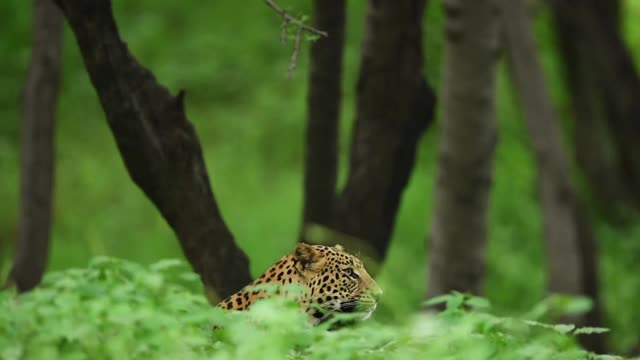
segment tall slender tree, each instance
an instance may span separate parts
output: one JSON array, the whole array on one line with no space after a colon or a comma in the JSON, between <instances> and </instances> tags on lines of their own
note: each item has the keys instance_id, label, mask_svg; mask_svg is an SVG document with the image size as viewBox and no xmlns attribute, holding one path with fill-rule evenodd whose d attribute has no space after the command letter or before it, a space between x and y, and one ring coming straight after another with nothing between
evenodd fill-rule
<instances>
[{"instance_id":1,"label":"tall slender tree","mask_svg":"<svg viewBox=\"0 0 640 360\"><path fill-rule=\"evenodd\" d=\"M594 237L587 214L571 182L570 164L556 114L548 90L543 70L538 58L538 54L525 0L501 0L504 29L512 76L519 96L538 168L538 190L543 216L543 222L546 248L548 287L549 292L576 295L589 295L594 301L595 307L587 317L577 317L569 320L580 325L603 326L598 288L597 259ZM597 352L605 352L604 340L601 334L580 337L588 349Z\"/></svg>"},{"instance_id":2,"label":"tall slender tree","mask_svg":"<svg viewBox=\"0 0 640 360\"><path fill-rule=\"evenodd\" d=\"M33 34L31 58L22 96L20 212L14 262L6 283L15 286L19 292L29 291L39 283L45 270L49 249L52 214L52 206L54 170L54 136L56 107L59 87L62 46L62 34L63 16L51 0L33 0Z\"/></svg>"},{"instance_id":3,"label":"tall slender tree","mask_svg":"<svg viewBox=\"0 0 640 360\"><path fill-rule=\"evenodd\" d=\"M492 178L493 158L497 137L495 106L495 68L500 49L498 33L498 0L444 0L446 40L442 96L442 127L440 137L437 180L435 192L435 209L432 223L427 297L455 290L482 293L485 267L485 245L487 237L487 216Z\"/></svg>"},{"instance_id":4,"label":"tall slender tree","mask_svg":"<svg viewBox=\"0 0 640 360\"><path fill-rule=\"evenodd\" d=\"M320 38L312 44L310 56L309 85L307 102L306 153L304 187L304 204L303 229L307 224L331 225L335 198L338 160L338 133L342 94L341 89L345 18L345 0L313 0L313 26L327 32L329 36Z\"/></svg>"}]
</instances>

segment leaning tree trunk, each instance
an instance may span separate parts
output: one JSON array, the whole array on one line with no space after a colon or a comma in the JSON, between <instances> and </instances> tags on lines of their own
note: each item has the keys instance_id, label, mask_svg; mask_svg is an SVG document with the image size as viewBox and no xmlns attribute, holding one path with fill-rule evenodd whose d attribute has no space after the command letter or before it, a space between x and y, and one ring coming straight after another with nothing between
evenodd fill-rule
<instances>
[{"instance_id":1,"label":"leaning tree trunk","mask_svg":"<svg viewBox=\"0 0 640 360\"><path fill-rule=\"evenodd\" d=\"M619 1L588 0L574 3L566 0L549 0L552 8L558 41L565 62L576 118L575 135L578 162L585 173L604 213L609 214L617 207L634 207L640 210L640 143L636 140L640 134L640 79L619 31Z\"/></svg>"},{"instance_id":2,"label":"leaning tree trunk","mask_svg":"<svg viewBox=\"0 0 640 360\"><path fill-rule=\"evenodd\" d=\"M547 272L549 292L576 295L589 295L594 301L595 306L589 318L581 317L565 319L583 326L603 326L600 312L601 308L599 299L595 242L587 214L582 207L571 181L570 164L562 139L562 135L545 80L543 70L538 58L538 54L525 0L502 0L502 16L513 79L520 97L538 168L538 189L542 209L548 268ZM605 352L604 339L600 334L580 338L589 351Z\"/></svg>"},{"instance_id":3,"label":"leaning tree trunk","mask_svg":"<svg viewBox=\"0 0 640 360\"><path fill-rule=\"evenodd\" d=\"M435 99L423 76L422 22L426 0L368 0L365 30L357 91L357 113L353 133L347 182L337 201L334 216L334 226L340 231L363 240L374 248L378 258L384 258L393 229L402 194L414 167L416 150L419 140L432 119Z\"/></svg>"},{"instance_id":4,"label":"leaning tree trunk","mask_svg":"<svg viewBox=\"0 0 640 360\"><path fill-rule=\"evenodd\" d=\"M46 266L49 248L52 212L52 197L54 170L54 136L56 105L60 80L60 71L62 48L62 15L50 0L34 0L33 5L33 42L30 65L22 95L21 162L20 214L14 262L7 281L8 285L15 286L20 293L30 290L40 282Z\"/></svg>"},{"instance_id":5,"label":"leaning tree trunk","mask_svg":"<svg viewBox=\"0 0 640 360\"><path fill-rule=\"evenodd\" d=\"M497 0L444 0L446 35L442 122L440 140L434 216L431 232L431 245L429 263L428 297L456 290L482 293L485 269L485 246L487 235L487 218L492 175L494 149L497 141L495 105L495 75L496 61L499 54Z\"/></svg>"},{"instance_id":6,"label":"leaning tree trunk","mask_svg":"<svg viewBox=\"0 0 640 360\"><path fill-rule=\"evenodd\" d=\"M209 300L214 303L236 291L250 281L247 257L235 244L231 233L224 222L210 186L197 134L184 113L184 91L175 97L156 81L154 75L139 64L121 39L116 26L109 0L58 0L75 35L91 80L97 92L111 129L130 176L159 210L176 234L186 257L200 277L208 291Z\"/></svg>"},{"instance_id":7,"label":"leaning tree trunk","mask_svg":"<svg viewBox=\"0 0 640 360\"><path fill-rule=\"evenodd\" d=\"M329 37L322 37L311 45L309 86L307 104L306 152L305 167L303 228L302 239L306 237L304 232L307 225L314 224L330 227L336 190L338 155L338 132L341 103L342 61L344 44L345 0L330 1L322 0L313 0L313 9L314 27L327 32Z\"/></svg>"}]
</instances>

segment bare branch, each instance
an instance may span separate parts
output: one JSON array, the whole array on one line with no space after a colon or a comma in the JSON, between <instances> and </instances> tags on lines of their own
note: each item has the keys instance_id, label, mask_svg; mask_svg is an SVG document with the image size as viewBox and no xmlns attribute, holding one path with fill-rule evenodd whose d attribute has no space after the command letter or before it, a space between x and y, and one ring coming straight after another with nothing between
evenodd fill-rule
<instances>
[{"instance_id":1,"label":"bare branch","mask_svg":"<svg viewBox=\"0 0 640 360\"><path fill-rule=\"evenodd\" d=\"M328 37L328 32L320 30L313 27L305 24L300 20L292 16L285 10L278 5L272 0L265 0L268 6L272 8L283 17L284 24L290 23L294 24L303 30L310 33L325 37Z\"/></svg>"},{"instance_id":2,"label":"bare branch","mask_svg":"<svg viewBox=\"0 0 640 360\"><path fill-rule=\"evenodd\" d=\"M288 12L278 5L272 0L265 0L266 4L282 16L282 21L280 39L283 46L286 42L287 34L289 24L297 27L294 43L294 47L290 63L288 69L288 77L290 80L297 65L297 58L299 53L303 32L307 32L319 36L328 37L328 33L311 26L306 25L302 20L291 16Z\"/></svg>"},{"instance_id":3,"label":"bare branch","mask_svg":"<svg viewBox=\"0 0 640 360\"><path fill-rule=\"evenodd\" d=\"M289 20L285 17L283 17L283 21L281 27L281 44L284 46L286 43L287 34L287 30L289 25Z\"/></svg>"},{"instance_id":4,"label":"bare branch","mask_svg":"<svg viewBox=\"0 0 640 360\"><path fill-rule=\"evenodd\" d=\"M288 70L288 75L289 79L291 79L296 68L297 64L297 59L300 47L302 35L302 31L303 31L302 27L298 27L298 28L295 39L294 47L291 58Z\"/></svg>"}]
</instances>

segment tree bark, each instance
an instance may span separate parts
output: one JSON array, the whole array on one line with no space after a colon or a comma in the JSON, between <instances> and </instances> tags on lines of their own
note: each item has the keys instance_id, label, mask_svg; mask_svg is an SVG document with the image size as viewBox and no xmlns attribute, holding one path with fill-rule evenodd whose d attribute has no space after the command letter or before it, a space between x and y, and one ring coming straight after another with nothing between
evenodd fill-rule
<instances>
[{"instance_id":1,"label":"tree bark","mask_svg":"<svg viewBox=\"0 0 640 360\"><path fill-rule=\"evenodd\" d=\"M314 27L328 32L329 36L318 39L311 45L309 86L307 102L306 155L305 163L304 190L303 239L305 238L304 229L311 223L330 227L336 193L336 187L338 156L338 132L342 93L341 89L345 18L345 0L313 0Z\"/></svg>"},{"instance_id":2,"label":"tree bark","mask_svg":"<svg viewBox=\"0 0 640 360\"><path fill-rule=\"evenodd\" d=\"M159 210L176 234L186 257L200 277L208 291L209 300L215 302L235 292L250 281L247 256L235 244L231 233L225 224L211 189L197 134L184 113L184 95L182 91L175 97L156 81L153 74L139 64L121 39L116 26L109 0L58 0L75 35L91 80L97 92L111 130L130 176Z\"/></svg>"},{"instance_id":3,"label":"tree bark","mask_svg":"<svg viewBox=\"0 0 640 360\"><path fill-rule=\"evenodd\" d=\"M523 109L538 168L538 188L542 211L547 257L548 292L576 295L587 295L593 299L595 306L590 316L570 319L578 325L603 327L603 322L600 312L595 241L587 214L579 200L571 182L570 164L563 143L558 121L545 80L543 69L538 59L537 48L527 12L525 0L502 0L502 15L512 75ZM583 343L590 351L605 352L604 337L597 335L580 337Z\"/></svg>"},{"instance_id":4,"label":"tree bark","mask_svg":"<svg viewBox=\"0 0 640 360\"><path fill-rule=\"evenodd\" d=\"M20 212L14 262L6 283L15 286L19 292L29 291L40 283L46 267L49 249L52 213L52 199L54 168L54 136L56 105L60 81L60 72L62 48L62 15L50 0L33 0L33 19L32 52L26 80L22 95L21 163Z\"/></svg>"},{"instance_id":5,"label":"tree bark","mask_svg":"<svg viewBox=\"0 0 640 360\"><path fill-rule=\"evenodd\" d=\"M623 42L619 29L619 1L590 0L586 1L550 0L560 47L564 59L576 117L576 141L578 162L585 173L600 206L606 209L603 213L610 213L617 207L640 209L640 143L636 142L640 131L640 81L632 60Z\"/></svg>"},{"instance_id":6,"label":"tree bark","mask_svg":"<svg viewBox=\"0 0 640 360\"><path fill-rule=\"evenodd\" d=\"M493 157L497 139L495 104L495 68L500 49L498 34L498 2L494 0L470 0L464 1L444 0L446 33L442 122L439 148L438 171L429 263L428 297L456 290L481 294L483 288L485 268L485 247L487 235L487 217L492 176Z\"/></svg>"},{"instance_id":7,"label":"tree bark","mask_svg":"<svg viewBox=\"0 0 640 360\"><path fill-rule=\"evenodd\" d=\"M357 110L351 146L349 170L346 186L337 200L334 216L334 226L340 231L369 243L376 251L379 258L384 258L393 229L402 194L414 167L416 147L433 116L435 98L423 75L422 22L425 5L425 0L368 0L365 30L357 89Z\"/></svg>"}]
</instances>

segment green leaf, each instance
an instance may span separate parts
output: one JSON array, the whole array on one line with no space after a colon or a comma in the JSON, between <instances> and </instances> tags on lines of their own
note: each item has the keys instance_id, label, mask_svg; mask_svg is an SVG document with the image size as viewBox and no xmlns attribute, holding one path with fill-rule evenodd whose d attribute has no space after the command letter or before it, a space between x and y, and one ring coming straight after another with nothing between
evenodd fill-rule
<instances>
[{"instance_id":1,"label":"green leaf","mask_svg":"<svg viewBox=\"0 0 640 360\"><path fill-rule=\"evenodd\" d=\"M571 332L574 328L575 330L575 325L571 324L558 324L553 326L553 330L554 330L563 334L567 334Z\"/></svg>"},{"instance_id":2,"label":"green leaf","mask_svg":"<svg viewBox=\"0 0 640 360\"><path fill-rule=\"evenodd\" d=\"M454 292L451 297L447 300L447 311L457 310L461 309L465 301L465 295L461 293L455 292Z\"/></svg>"},{"instance_id":3,"label":"green leaf","mask_svg":"<svg viewBox=\"0 0 640 360\"><path fill-rule=\"evenodd\" d=\"M491 306L489 300L485 298L474 296L473 296L468 299L464 302L472 308L476 310L486 310L490 308L491 308Z\"/></svg>"},{"instance_id":4,"label":"green leaf","mask_svg":"<svg viewBox=\"0 0 640 360\"><path fill-rule=\"evenodd\" d=\"M447 294L443 295L436 296L428 300L424 303L424 305L429 306L447 303L452 296L453 295Z\"/></svg>"},{"instance_id":5,"label":"green leaf","mask_svg":"<svg viewBox=\"0 0 640 360\"><path fill-rule=\"evenodd\" d=\"M185 265L183 262L178 259L164 259L150 265L149 268L153 271L165 271L169 269L181 267L184 267Z\"/></svg>"},{"instance_id":6,"label":"green leaf","mask_svg":"<svg viewBox=\"0 0 640 360\"><path fill-rule=\"evenodd\" d=\"M610 329L599 327L583 327L576 329L573 333L577 335L580 334L597 334L606 333L610 331Z\"/></svg>"}]
</instances>

